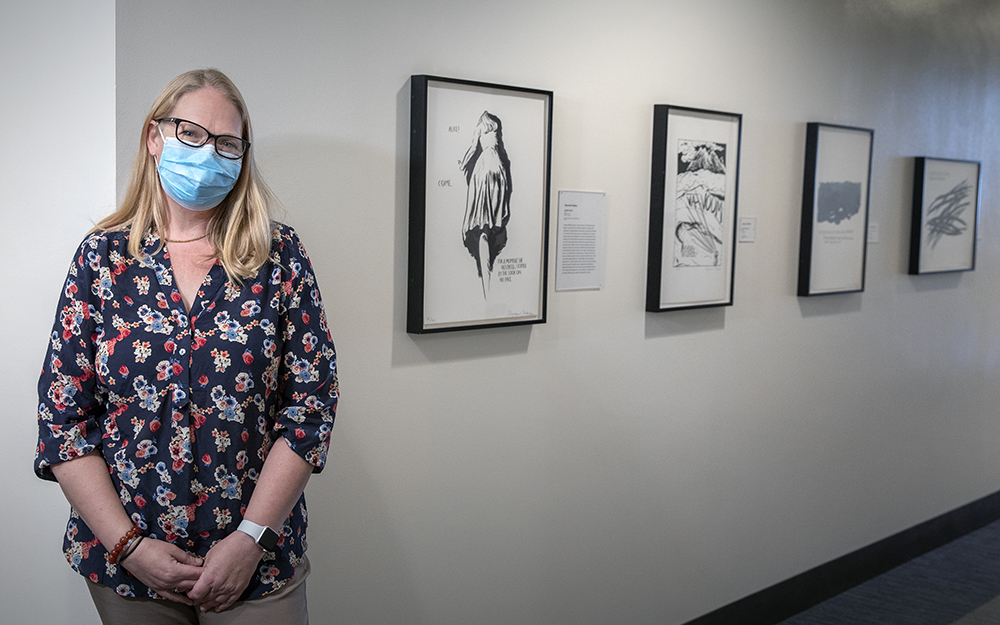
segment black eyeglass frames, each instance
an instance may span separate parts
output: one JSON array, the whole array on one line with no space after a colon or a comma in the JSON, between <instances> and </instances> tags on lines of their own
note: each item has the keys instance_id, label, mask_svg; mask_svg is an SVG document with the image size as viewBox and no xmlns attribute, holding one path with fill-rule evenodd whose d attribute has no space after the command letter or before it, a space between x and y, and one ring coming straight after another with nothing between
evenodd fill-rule
<instances>
[{"instance_id":1,"label":"black eyeglass frames","mask_svg":"<svg viewBox=\"0 0 1000 625\"><path fill-rule=\"evenodd\" d=\"M228 159L235 160L242 158L250 146L250 142L238 137L227 135L214 135L202 126L190 121L172 117L156 119L157 123L170 122L175 123L175 136L182 143L191 147L201 147L210 141L214 142L215 151L221 156Z\"/></svg>"}]
</instances>

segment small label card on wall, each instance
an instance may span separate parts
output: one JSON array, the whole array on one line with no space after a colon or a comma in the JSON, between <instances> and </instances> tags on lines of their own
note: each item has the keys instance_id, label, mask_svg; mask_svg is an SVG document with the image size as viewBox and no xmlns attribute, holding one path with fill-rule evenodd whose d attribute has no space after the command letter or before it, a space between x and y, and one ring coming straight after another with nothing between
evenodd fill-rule
<instances>
[{"instance_id":1,"label":"small label card on wall","mask_svg":"<svg viewBox=\"0 0 1000 625\"><path fill-rule=\"evenodd\" d=\"M740 217L738 224L738 242L743 243L753 243L755 240L757 223L756 222L756 217Z\"/></svg>"},{"instance_id":2,"label":"small label card on wall","mask_svg":"<svg viewBox=\"0 0 1000 625\"><path fill-rule=\"evenodd\" d=\"M556 265L556 291L600 289L603 283L605 258L606 226L606 197L605 193L589 192L560 191L558 195L558 231Z\"/></svg>"}]
</instances>

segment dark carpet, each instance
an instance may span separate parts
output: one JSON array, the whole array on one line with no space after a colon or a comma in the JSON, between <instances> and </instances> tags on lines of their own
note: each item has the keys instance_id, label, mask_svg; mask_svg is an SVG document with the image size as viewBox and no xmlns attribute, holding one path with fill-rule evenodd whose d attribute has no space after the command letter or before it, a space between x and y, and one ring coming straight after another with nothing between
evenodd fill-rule
<instances>
[{"instance_id":1,"label":"dark carpet","mask_svg":"<svg viewBox=\"0 0 1000 625\"><path fill-rule=\"evenodd\" d=\"M872 579L784 621L778 625L864 625L871 624L894 625L1000 625L1000 521L997 521Z\"/></svg>"}]
</instances>

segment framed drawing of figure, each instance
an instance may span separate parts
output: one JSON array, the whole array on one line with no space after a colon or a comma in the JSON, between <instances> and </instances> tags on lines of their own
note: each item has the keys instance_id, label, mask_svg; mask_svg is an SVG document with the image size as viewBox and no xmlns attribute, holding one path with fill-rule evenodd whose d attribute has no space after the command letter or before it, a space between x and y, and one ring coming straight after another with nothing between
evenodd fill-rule
<instances>
[{"instance_id":1,"label":"framed drawing of figure","mask_svg":"<svg viewBox=\"0 0 1000 625\"><path fill-rule=\"evenodd\" d=\"M552 92L422 75L411 76L411 110L407 333L426 333L488 327L543 323L546 315L549 186L551 145Z\"/></svg>"}]
</instances>

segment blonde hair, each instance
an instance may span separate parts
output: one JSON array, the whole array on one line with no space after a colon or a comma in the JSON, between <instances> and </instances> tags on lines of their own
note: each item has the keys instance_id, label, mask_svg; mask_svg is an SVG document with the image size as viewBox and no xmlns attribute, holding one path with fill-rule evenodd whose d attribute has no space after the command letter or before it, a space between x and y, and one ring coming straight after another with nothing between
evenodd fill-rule
<instances>
[{"instance_id":1,"label":"blonde hair","mask_svg":"<svg viewBox=\"0 0 1000 625\"><path fill-rule=\"evenodd\" d=\"M215 89L232 103L240 114L243 137L252 143L252 130L246 105L238 89L227 76L215 69L189 70L170 81L155 100L143 124L139 148L124 198L117 210L97 223L91 232L131 229L128 251L134 257L140 257L143 241L147 235L158 234L162 248L167 216L167 207L162 194L155 160L147 149L146 138L151 121L169 116L183 95L205 88ZM278 201L257 172L252 144L243 157L243 164L234 188L216 209L208 228L208 237L230 280L238 283L253 276L268 259L271 243L271 213Z\"/></svg>"}]
</instances>

